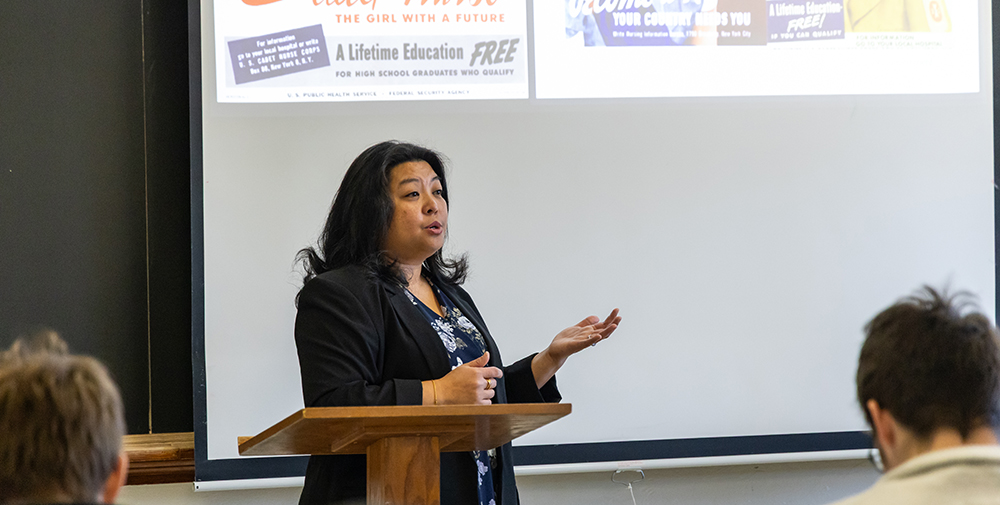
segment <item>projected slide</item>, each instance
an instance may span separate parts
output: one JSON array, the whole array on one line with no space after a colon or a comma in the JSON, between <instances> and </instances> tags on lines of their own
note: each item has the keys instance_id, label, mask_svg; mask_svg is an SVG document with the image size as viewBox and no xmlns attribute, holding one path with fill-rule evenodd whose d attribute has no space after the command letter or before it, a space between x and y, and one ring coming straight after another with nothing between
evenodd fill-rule
<instances>
[{"instance_id":1,"label":"projected slide","mask_svg":"<svg viewBox=\"0 0 1000 505\"><path fill-rule=\"evenodd\" d=\"M978 36L976 3L951 0L561 0L534 2L535 77L537 98L560 98L868 94L956 93L978 91Z\"/></svg>"},{"instance_id":2,"label":"projected slide","mask_svg":"<svg viewBox=\"0 0 1000 505\"><path fill-rule=\"evenodd\" d=\"M214 2L218 102L275 102L481 99L528 98L526 0L227 0Z\"/></svg>"}]
</instances>

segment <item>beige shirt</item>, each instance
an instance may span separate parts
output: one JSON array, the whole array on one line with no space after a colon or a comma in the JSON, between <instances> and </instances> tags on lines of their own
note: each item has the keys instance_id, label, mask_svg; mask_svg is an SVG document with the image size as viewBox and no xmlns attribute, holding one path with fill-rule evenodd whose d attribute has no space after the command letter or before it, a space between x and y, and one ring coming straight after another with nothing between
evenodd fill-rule
<instances>
[{"instance_id":1,"label":"beige shirt","mask_svg":"<svg viewBox=\"0 0 1000 505\"><path fill-rule=\"evenodd\" d=\"M975 445L933 451L913 458L883 475L869 490L839 502L835 505L858 505L877 504L882 505L905 504L909 505L938 504L1000 504L1000 446Z\"/></svg>"}]
</instances>

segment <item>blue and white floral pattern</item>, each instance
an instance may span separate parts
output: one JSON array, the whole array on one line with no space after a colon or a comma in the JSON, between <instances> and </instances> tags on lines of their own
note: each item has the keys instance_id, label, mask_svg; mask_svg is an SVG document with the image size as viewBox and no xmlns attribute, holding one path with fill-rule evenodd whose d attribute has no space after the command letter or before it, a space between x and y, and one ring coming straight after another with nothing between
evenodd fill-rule
<instances>
[{"instance_id":1,"label":"blue and white floral pattern","mask_svg":"<svg viewBox=\"0 0 1000 505\"><path fill-rule=\"evenodd\" d=\"M417 307L438 335L448 353L450 363L453 369L479 357L488 349L485 340L477 328L445 294L432 284L432 288L441 307L443 316L437 314L412 294L408 289L404 291L412 304ZM495 496L493 486L490 451L472 451L472 456L476 462L478 479L479 505L495 505Z\"/></svg>"},{"instance_id":2,"label":"blue and white floral pattern","mask_svg":"<svg viewBox=\"0 0 1000 505\"><path fill-rule=\"evenodd\" d=\"M481 457L483 456L482 451L473 451L473 456L476 460L478 472L478 480L480 488L483 482L483 477L489 470L489 466L483 462L484 459L488 462L488 458L483 458Z\"/></svg>"},{"instance_id":3,"label":"blue and white floral pattern","mask_svg":"<svg viewBox=\"0 0 1000 505\"><path fill-rule=\"evenodd\" d=\"M442 319L438 319L436 320L430 321L431 326L435 329L442 341L445 347L449 353L453 353L458 349L459 341L455 338L452 326Z\"/></svg>"}]
</instances>

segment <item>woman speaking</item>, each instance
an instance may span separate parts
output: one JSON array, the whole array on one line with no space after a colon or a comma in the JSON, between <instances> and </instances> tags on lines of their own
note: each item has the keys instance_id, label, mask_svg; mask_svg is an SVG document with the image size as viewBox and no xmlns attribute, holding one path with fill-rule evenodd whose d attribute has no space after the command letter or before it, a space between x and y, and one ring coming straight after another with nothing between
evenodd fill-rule
<instances>
[{"instance_id":1,"label":"woman speaking","mask_svg":"<svg viewBox=\"0 0 1000 505\"><path fill-rule=\"evenodd\" d=\"M571 355L608 338L621 321L616 308L603 322L593 315L557 334L545 350L505 366L495 343L469 294L460 287L468 269L466 258L446 259L442 253L448 225L448 188L442 159L434 151L415 145L391 141L372 146L359 155L350 166L335 197L317 247L302 250L299 255L305 269L305 283L298 296L295 335L306 407L397 405L426 405L555 402L561 399L553 376ZM518 503L509 443L496 450L440 454L441 504L509 505ZM365 455L310 457L300 504L363 502L366 491Z\"/></svg>"}]
</instances>

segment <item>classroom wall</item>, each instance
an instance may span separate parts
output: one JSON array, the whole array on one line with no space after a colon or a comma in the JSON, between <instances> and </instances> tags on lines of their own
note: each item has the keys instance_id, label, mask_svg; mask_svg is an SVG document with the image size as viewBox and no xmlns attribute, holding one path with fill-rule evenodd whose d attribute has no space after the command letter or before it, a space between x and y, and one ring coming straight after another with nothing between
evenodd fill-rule
<instances>
[{"instance_id":1,"label":"classroom wall","mask_svg":"<svg viewBox=\"0 0 1000 505\"><path fill-rule=\"evenodd\" d=\"M634 484L636 505L679 503L687 505L778 505L785 504L808 505L829 503L864 490L877 480L878 474L867 460L813 462L663 469L646 471L644 480ZM612 472L517 476L521 505L632 504L632 499L627 488L611 481ZM125 504L164 505L296 504L301 487L230 491L194 491L192 483L125 487L118 502Z\"/></svg>"}]
</instances>

